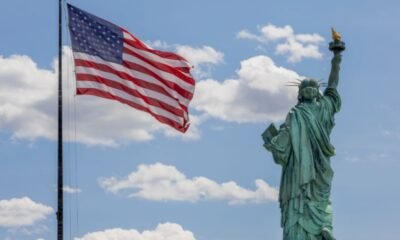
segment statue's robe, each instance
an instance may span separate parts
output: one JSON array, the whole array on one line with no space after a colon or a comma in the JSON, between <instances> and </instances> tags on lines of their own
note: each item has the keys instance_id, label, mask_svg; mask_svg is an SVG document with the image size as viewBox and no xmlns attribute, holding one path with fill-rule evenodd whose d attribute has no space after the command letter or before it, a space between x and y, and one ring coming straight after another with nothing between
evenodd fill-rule
<instances>
[{"instance_id":1,"label":"statue's robe","mask_svg":"<svg viewBox=\"0 0 400 240\"><path fill-rule=\"evenodd\" d=\"M335 88L327 88L322 96L316 102L310 103L298 103L289 113L285 123L281 127L278 134L266 145L267 149L273 153L274 161L282 166L282 172L279 199L282 217L281 224L284 230L284 240L322 240L321 231L324 227L330 231L332 230L332 211L330 199L331 183L333 176L333 172L330 162L330 157L335 154L335 150L330 141L330 133L334 125L334 114L339 111L341 103L340 97Z\"/></svg>"}]
</instances>

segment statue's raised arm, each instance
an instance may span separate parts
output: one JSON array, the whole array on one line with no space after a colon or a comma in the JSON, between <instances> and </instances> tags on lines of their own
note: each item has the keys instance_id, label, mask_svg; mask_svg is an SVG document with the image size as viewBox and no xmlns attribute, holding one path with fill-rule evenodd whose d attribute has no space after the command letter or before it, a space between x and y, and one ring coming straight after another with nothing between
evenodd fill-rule
<instances>
[{"instance_id":1,"label":"statue's raised arm","mask_svg":"<svg viewBox=\"0 0 400 240\"><path fill-rule=\"evenodd\" d=\"M345 50L345 43L341 41L341 37L339 33L337 32L332 28L332 35L333 41L329 44L329 48L334 54L334 55L331 61L331 70L328 82L328 84L327 88L337 88L339 81L339 75L341 59L341 52Z\"/></svg>"}]
</instances>

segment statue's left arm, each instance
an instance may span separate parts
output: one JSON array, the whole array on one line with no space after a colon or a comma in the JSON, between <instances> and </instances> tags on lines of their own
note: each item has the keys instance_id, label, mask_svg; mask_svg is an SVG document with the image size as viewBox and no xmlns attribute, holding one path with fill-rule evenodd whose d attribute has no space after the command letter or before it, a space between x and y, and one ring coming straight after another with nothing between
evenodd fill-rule
<instances>
[{"instance_id":1,"label":"statue's left arm","mask_svg":"<svg viewBox=\"0 0 400 240\"><path fill-rule=\"evenodd\" d=\"M289 128L289 124L290 118L289 120L290 112L284 124L282 124L277 135L272 138L271 141L264 143L264 147L273 154L273 158L275 162L276 163L280 165L285 166L288 161L290 151L291 147L290 136Z\"/></svg>"}]
</instances>

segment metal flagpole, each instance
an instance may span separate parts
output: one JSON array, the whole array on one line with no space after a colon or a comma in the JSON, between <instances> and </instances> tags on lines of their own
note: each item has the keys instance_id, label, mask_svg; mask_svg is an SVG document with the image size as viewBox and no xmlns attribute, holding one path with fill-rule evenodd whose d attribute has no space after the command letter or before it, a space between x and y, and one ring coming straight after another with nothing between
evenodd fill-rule
<instances>
[{"instance_id":1,"label":"metal flagpole","mask_svg":"<svg viewBox=\"0 0 400 240\"><path fill-rule=\"evenodd\" d=\"M62 0L59 0L59 9L58 15L59 13L58 34L58 178L57 189L58 199L57 214L56 212L57 218L57 240L63 240L63 180L63 143L62 108Z\"/></svg>"}]
</instances>

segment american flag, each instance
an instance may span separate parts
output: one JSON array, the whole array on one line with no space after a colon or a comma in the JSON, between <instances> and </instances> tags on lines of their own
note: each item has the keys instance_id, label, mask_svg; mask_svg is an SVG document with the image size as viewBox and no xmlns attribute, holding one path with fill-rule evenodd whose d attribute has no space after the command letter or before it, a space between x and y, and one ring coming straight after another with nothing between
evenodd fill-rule
<instances>
[{"instance_id":1,"label":"american flag","mask_svg":"<svg viewBox=\"0 0 400 240\"><path fill-rule=\"evenodd\" d=\"M148 46L126 30L116 25L73 6L68 4L69 27L75 64L77 94L92 95L118 101L150 114L159 121L185 133L189 126L188 105L193 96L195 85L195 81L190 73L191 65L182 57L174 53L155 50Z\"/></svg>"}]
</instances>

